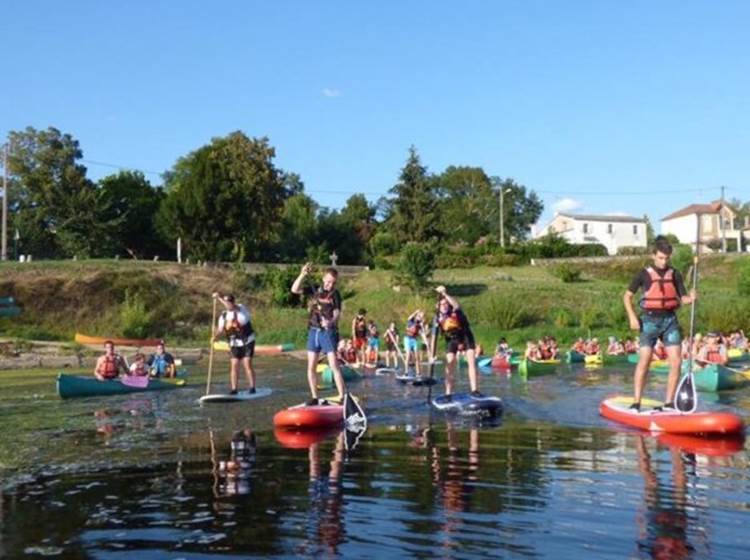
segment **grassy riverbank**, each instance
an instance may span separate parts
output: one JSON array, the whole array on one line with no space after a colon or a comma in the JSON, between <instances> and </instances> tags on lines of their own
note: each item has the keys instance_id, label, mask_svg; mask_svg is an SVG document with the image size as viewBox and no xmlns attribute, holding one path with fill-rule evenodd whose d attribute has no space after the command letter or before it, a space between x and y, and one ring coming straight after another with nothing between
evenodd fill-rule
<instances>
[{"instance_id":1,"label":"grassy riverbank","mask_svg":"<svg viewBox=\"0 0 750 560\"><path fill-rule=\"evenodd\" d=\"M90 334L166 337L172 344L205 346L211 317L211 291L232 291L252 309L261 343L293 342L303 346L306 310L271 305L271 287L264 287L257 277L229 268L208 268L162 263L122 261L67 261L24 264L4 262L0 267L0 296L13 295L24 310L18 318L0 318L0 336L33 339L72 341L75 331ZM579 264L583 272L583 282L564 283L545 267L520 267L437 270L433 282L446 284L466 309L478 339L489 348L501 334L517 345L530 338L552 333L565 343L578 335L628 334L621 298L627 282L641 263L615 261L604 264ZM400 325L417 306L429 311L434 302L433 294L417 295L406 289L393 289L390 271L374 270L341 281L344 298L342 333L347 336L353 313L362 306L383 330L391 319ZM702 259L698 326L699 330L740 328L750 329L750 302L736 292L738 264L748 257L719 256ZM683 322L687 326L687 314L683 309Z\"/></svg>"}]
</instances>

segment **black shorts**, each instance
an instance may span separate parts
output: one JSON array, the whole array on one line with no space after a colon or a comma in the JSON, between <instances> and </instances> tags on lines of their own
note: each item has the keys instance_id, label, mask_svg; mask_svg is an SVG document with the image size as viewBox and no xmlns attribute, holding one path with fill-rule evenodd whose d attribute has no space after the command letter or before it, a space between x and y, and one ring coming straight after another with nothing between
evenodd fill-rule
<instances>
[{"instance_id":1,"label":"black shorts","mask_svg":"<svg viewBox=\"0 0 750 560\"><path fill-rule=\"evenodd\" d=\"M475 340L473 334L469 329L456 336L452 336L446 339L446 354L455 354L459 351L465 351L471 349L475 349Z\"/></svg>"},{"instance_id":2,"label":"black shorts","mask_svg":"<svg viewBox=\"0 0 750 560\"><path fill-rule=\"evenodd\" d=\"M234 346L230 347L231 358L240 360L246 358L251 358L254 356L255 346L255 340L242 346Z\"/></svg>"}]
</instances>

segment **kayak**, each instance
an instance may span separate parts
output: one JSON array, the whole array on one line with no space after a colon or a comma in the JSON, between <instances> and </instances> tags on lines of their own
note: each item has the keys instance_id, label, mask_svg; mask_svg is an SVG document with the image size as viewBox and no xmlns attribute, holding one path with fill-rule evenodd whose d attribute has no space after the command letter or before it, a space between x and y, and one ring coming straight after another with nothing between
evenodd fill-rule
<instances>
[{"instance_id":1,"label":"kayak","mask_svg":"<svg viewBox=\"0 0 750 560\"><path fill-rule=\"evenodd\" d=\"M484 356L482 357L478 357L476 361L476 363L477 367L481 368L485 368L490 366L493 359L492 357Z\"/></svg>"},{"instance_id":2,"label":"kayak","mask_svg":"<svg viewBox=\"0 0 750 560\"><path fill-rule=\"evenodd\" d=\"M570 364L571 363L584 363L585 361L586 355L575 350L570 350L566 352L565 361Z\"/></svg>"},{"instance_id":3,"label":"kayak","mask_svg":"<svg viewBox=\"0 0 750 560\"><path fill-rule=\"evenodd\" d=\"M128 385L117 379L105 381L100 381L91 375L75 375L60 373L57 378L57 390L60 398L67 398L114 395L148 391L169 390L178 388L186 385L185 379L150 378L145 386Z\"/></svg>"},{"instance_id":4,"label":"kayak","mask_svg":"<svg viewBox=\"0 0 750 560\"><path fill-rule=\"evenodd\" d=\"M272 392L271 388L263 387L256 388L256 393L251 393L246 390L239 391L235 394L225 393L218 393L205 395L200 397L199 401L201 404L208 403L228 403L246 401L252 400L269 396Z\"/></svg>"},{"instance_id":5,"label":"kayak","mask_svg":"<svg viewBox=\"0 0 750 560\"><path fill-rule=\"evenodd\" d=\"M330 404L309 406L302 404L282 410L276 413L273 419L273 423L276 428L310 428L315 429L337 427L344 423L344 407L340 404Z\"/></svg>"},{"instance_id":6,"label":"kayak","mask_svg":"<svg viewBox=\"0 0 750 560\"><path fill-rule=\"evenodd\" d=\"M491 361L491 367L494 369L507 370L511 369L511 364L509 358L505 354L501 356L494 356Z\"/></svg>"},{"instance_id":7,"label":"kayak","mask_svg":"<svg viewBox=\"0 0 750 560\"><path fill-rule=\"evenodd\" d=\"M732 348L727 351L727 356L730 363L737 363L750 361L750 352L736 348Z\"/></svg>"},{"instance_id":8,"label":"kayak","mask_svg":"<svg viewBox=\"0 0 750 560\"><path fill-rule=\"evenodd\" d=\"M340 366L341 371L345 382L358 380L362 378L362 374L350 366ZM330 367L326 365L320 374L321 376L321 383L326 384L334 384L334 379L333 372Z\"/></svg>"},{"instance_id":9,"label":"kayak","mask_svg":"<svg viewBox=\"0 0 750 560\"><path fill-rule=\"evenodd\" d=\"M340 429L337 425L332 427L315 429L316 428L306 429L301 429L275 428L274 435L277 441L284 447L290 449L306 449L315 444L336 436L340 433Z\"/></svg>"},{"instance_id":10,"label":"kayak","mask_svg":"<svg viewBox=\"0 0 750 560\"><path fill-rule=\"evenodd\" d=\"M603 364L608 365L620 365L630 363L630 356L638 356L638 353L628 354L619 354L613 355L604 353L602 356L602 360Z\"/></svg>"},{"instance_id":11,"label":"kayak","mask_svg":"<svg viewBox=\"0 0 750 560\"><path fill-rule=\"evenodd\" d=\"M475 416L497 416L502 414L503 408L502 400L498 397L488 396L475 397L468 393L461 393L450 395L441 395L432 399L431 404L433 408L443 412Z\"/></svg>"},{"instance_id":12,"label":"kayak","mask_svg":"<svg viewBox=\"0 0 750 560\"><path fill-rule=\"evenodd\" d=\"M600 414L610 420L639 429L648 431L681 434L703 434L707 435L730 434L736 434L742 432L744 428L743 421L738 415L727 412L703 412L685 413L677 411L655 411L654 407L661 405L661 402L645 398L641 402L641 413L629 408L633 401L632 397L617 396L605 399L600 405L599 410Z\"/></svg>"},{"instance_id":13,"label":"kayak","mask_svg":"<svg viewBox=\"0 0 750 560\"><path fill-rule=\"evenodd\" d=\"M294 351L294 344L290 343L284 343L286 344L274 345L256 345L253 353L257 356L261 356L274 355L286 352ZM216 341L213 345L213 349L221 351L229 351L229 346L226 341Z\"/></svg>"},{"instance_id":14,"label":"kayak","mask_svg":"<svg viewBox=\"0 0 750 560\"><path fill-rule=\"evenodd\" d=\"M554 373L560 364L560 360L546 360L536 361L524 359L519 365L519 373L524 376L541 375Z\"/></svg>"},{"instance_id":15,"label":"kayak","mask_svg":"<svg viewBox=\"0 0 750 560\"><path fill-rule=\"evenodd\" d=\"M154 347L161 343L163 339L142 339L126 338L112 337L90 336L84 335L80 333L75 333L75 341L80 344L95 345L104 345L106 341L110 341L116 346L150 347Z\"/></svg>"}]
</instances>

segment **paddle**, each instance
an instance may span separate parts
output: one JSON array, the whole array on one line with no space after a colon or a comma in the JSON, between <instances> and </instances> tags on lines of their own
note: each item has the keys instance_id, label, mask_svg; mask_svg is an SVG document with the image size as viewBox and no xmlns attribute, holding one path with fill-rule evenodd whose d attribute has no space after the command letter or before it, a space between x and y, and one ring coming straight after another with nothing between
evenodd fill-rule
<instances>
[{"instance_id":1,"label":"paddle","mask_svg":"<svg viewBox=\"0 0 750 560\"><path fill-rule=\"evenodd\" d=\"M431 328L430 351L431 357L429 369L429 381L427 403L431 404L431 392L433 383L437 349L437 342L439 326L438 321L438 312L436 309L436 313L433 318Z\"/></svg>"},{"instance_id":2,"label":"paddle","mask_svg":"<svg viewBox=\"0 0 750 560\"><path fill-rule=\"evenodd\" d=\"M404 373L408 372L408 365L405 357L400 347L398 341L390 334L392 333L387 332L386 335L389 336L396 349L397 353L399 357L402 361L404 365Z\"/></svg>"},{"instance_id":3,"label":"paddle","mask_svg":"<svg viewBox=\"0 0 750 560\"><path fill-rule=\"evenodd\" d=\"M207 395L210 394L210 390L212 377L212 372L214 352L214 342L216 318L217 306L217 298L212 296L213 302L212 316L211 329L210 341L209 346L209 360L208 369L206 390L205 394Z\"/></svg>"},{"instance_id":4,"label":"paddle","mask_svg":"<svg viewBox=\"0 0 750 560\"><path fill-rule=\"evenodd\" d=\"M120 376L120 380L123 385L134 388L147 388L149 381L149 376L131 375Z\"/></svg>"},{"instance_id":5,"label":"paddle","mask_svg":"<svg viewBox=\"0 0 750 560\"><path fill-rule=\"evenodd\" d=\"M689 338L688 361L688 368L686 373L684 374L677 387L675 399L675 408L681 412L690 413L694 412L697 407L697 393L694 380L693 367L693 343L695 324L696 304L694 298L691 304ZM696 252L693 259L692 282L692 289L694 293L697 289L698 273L698 258L700 238L700 215L697 215Z\"/></svg>"}]
</instances>

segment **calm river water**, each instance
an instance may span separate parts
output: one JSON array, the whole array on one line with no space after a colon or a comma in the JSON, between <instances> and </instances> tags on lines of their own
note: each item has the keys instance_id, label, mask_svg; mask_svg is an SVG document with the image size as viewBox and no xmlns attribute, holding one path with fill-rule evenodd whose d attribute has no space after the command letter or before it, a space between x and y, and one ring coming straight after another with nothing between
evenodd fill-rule
<instances>
[{"instance_id":1,"label":"calm river water","mask_svg":"<svg viewBox=\"0 0 750 560\"><path fill-rule=\"evenodd\" d=\"M482 390L503 397L506 411L499 425L474 425L429 412L426 388L403 387L387 376L368 378L350 387L363 398L371 425L354 450L347 452L340 432L301 435L273 432L272 413L305 398L304 364L288 358L258 360L259 385L275 389L269 398L244 403L201 407L195 403L202 391L202 371L193 371L190 388L163 393L60 401L49 378L17 387L0 387L0 489L0 558L54 557L107 559L284 557L347 558L750 558L750 488L749 453L744 442L661 437L624 430L598 417L597 405L605 395L630 391L631 372L617 368L591 371L580 368L525 382L495 373L482 376ZM748 419L750 390L703 398L701 407L734 409ZM651 379L650 394L662 396L663 380ZM227 381L221 365L218 387Z\"/></svg>"}]
</instances>

